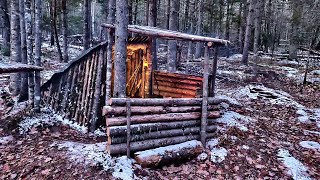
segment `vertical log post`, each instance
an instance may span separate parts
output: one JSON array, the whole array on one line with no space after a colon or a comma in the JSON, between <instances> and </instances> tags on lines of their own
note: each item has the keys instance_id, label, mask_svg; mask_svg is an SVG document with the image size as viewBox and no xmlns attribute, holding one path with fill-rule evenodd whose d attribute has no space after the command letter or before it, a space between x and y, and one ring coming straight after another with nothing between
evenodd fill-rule
<instances>
[{"instance_id":1,"label":"vertical log post","mask_svg":"<svg viewBox=\"0 0 320 180\"><path fill-rule=\"evenodd\" d=\"M214 48L214 54L213 65L212 76L211 81L210 85L211 83L211 88L210 97L214 97L215 95L215 87L216 77L217 69L218 53L218 47L217 44Z\"/></svg>"},{"instance_id":2,"label":"vertical log post","mask_svg":"<svg viewBox=\"0 0 320 180\"><path fill-rule=\"evenodd\" d=\"M131 152L130 148L131 134L131 127L130 129L131 123L131 105L130 98L127 98L126 102L127 120L127 157L130 158L130 154Z\"/></svg>"},{"instance_id":3,"label":"vertical log post","mask_svg":"<svg viewBox=\"0 0 320 180\"><path fill-rule=\"evenodd\" d=\"M111 81L112 73L112 49L114 41L114 31L112 29L108 29L108 38L107 53L107 57L106 74L106 95L105 104L108 104L109 99L113 96L111 94L112 84L112 79Z\"/></svg>"},{"instance_id":4,"label":"vertical log post","mask_svg":"<svg viewBox=\"0 0 320 180\"><path fill-rule=\"evenodd\" d=\"M209 67L209 61L208 46L205 46L205 53L204 64L203 81L203 89L202 106L201 124L201 128L200 135L202 144L205 146L206 138L207 117L208 115L207 109L208 99L208 85Z\"/></svg>"}]
</instances>

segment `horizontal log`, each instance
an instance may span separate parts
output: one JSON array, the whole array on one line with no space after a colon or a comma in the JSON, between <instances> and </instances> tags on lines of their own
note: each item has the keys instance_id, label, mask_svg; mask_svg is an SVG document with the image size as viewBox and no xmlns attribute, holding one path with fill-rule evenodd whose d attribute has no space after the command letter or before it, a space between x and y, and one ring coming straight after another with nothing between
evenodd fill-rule
<instances>
[{"instance_id":1,"label":"horizontal log","mask_svg":"<svg viewBox=\"0 0 320 180\"><path fill-rule=\"evenodd\" d=\"M193 112L200 112L201 110L201 106L178 106L174 107L160 106L135 106L131 107L131 113L132 115L151 114L159 114L174 113ZM111 115L117 116L126 115L126 107L116 106L104 106L103 111L103 116L107 115L109 116L113 116ZM218 110L220 108L216 105L209 105L208 108L209 111Z\"/></svg>"},{"instance_id":2,"label":"horizontal log","mask_svg":"<svg viewBox=\"0 0 320 180\"><path fill-rule=\"evenodd\" d=\"M144 150L154 148L171 145L181 143L192 140L197 140L201 137L198 135L192 135L188 136L181 136L169 138L154 139L130 143L130 148L132 152L135 152ZM126 153L127 148L127 144L125 143L121 144L109 145L107 145L107 152L112 155L117 154L122 154Z\"/></svg>"},{"instance_id":3,"label":"horizontal log","mask_svg":"<svg viewBox=\"0 0 320 180\"><path fill-rule=\"evenodd\" d=\"M42 71L43 69L42 67L38 66L31 65L19 63L12 63L14 62L8 63L4 63L0 62L0 74L5 73L12 73L23 72L38 71Z\"/></svg>"},{"instance_id":4,"label":"horizontal log","mask_svg":"<svg viewBox=\"0 0 320 180\"><path fill-rule=\"evenodd\" d=\"M163 82L177 83L182 84L196 86L202 86L202 81L192 81L184 79L177 79L171 78L171 79L166 77L156 76L154 76L154 82L162 81Z\"/></svg>"},{"instance_id":5,"label":"horizontal log","mask_svg":"<svg viewBox=\"0 0 320 180\"><path fill-rule=\"evenodd\" d=\"M190 112L188 113L171 113L165 114L145 115L140 115L132 116L131 119L131 124L144 123L160 122L175 121L194 120L199 120L201 117L201 112ZM127 121L126 122L127 118L125 117L112 117L110 118L106 118L106 125L109 126L125 125ZM220 112L218 111L211 111L213 112L208 112L208 118L219 118L220 116Z\"/></svg>"},{"instance_id":6,"label":"horizontal log","mask_svg":"<svg viewBox=\"0 0 320 180\"><path fill-rule=\"evenodd\" d=\"M149 139L154 139L172 137L179 136L192 135L196 135L200 133L200 127L196 127L192 126L194 127L190 127L178 129L164 130L160 130L152 132L146 132L138 134L132 134L131 137L131 142L143 141ZM110 135L112 136L108 136L108 143L109 145L114 144L126 143L127 141L127 137L126 135L122 136L116 136ZM216 130L217 129L215 125L210 125L212 126L207 126L207 133L214 133Z\"/></svg>"},{"instance_id":7,"label":"horizontal log","mask_svg":"<svg viewBox=\"0 0 320 180\"><path fill-rule=\"evenodd\" d=\"M153 88L155 90L159 90L160 92L162 91L174 93L179 94L194 96L197 94L197 90L195 90L182 89L171 87L158 85L154 85Z\"/></svg>"},{"instance_id":8,"label":"horizontal log","mask_svg":"<svg viewBox=\"0 0 320 180\"><path fill-rule=\"evenodd\" d=\"M171 92L160 91L156 89L153 89L153 95L157 95L165 98L193 98L197 97L195 95L191 95L179 94Z\"/></svg>"},{"instance_id":9,"label":"horizontal log","mask_svg":"<svg viewBox=\"0 0 320 180\"><path fill-rule=\"evenodd\" d=\"M143 167L155 167L167 164L171 164L174 162L178 162L181 160L186 159L190 159L197 156L198 155L203 152L203 146L200 141L192 140L194 141L190 141L174 145L166 146L139 152L134 153L136 162L140 164Z\"/></svg>"},{"instance_id":10,"label":"horizontal log","mask_svg":"<svg viewBox=\"0 0 320 180\"><path fill-rule=\"evenodd\" d=\"M139 124L131 125L131 133L134 134L141 134L153 132L163 130L178 129L182 129L190 127L195 127L200 125L200 120L191 120L187 121L173 122L157 123ZM113 137L121 136L125 136L127 131L127 126L125 125L123 126L117 126L107 127L107 136L115 136ZM214 119L208 119L208 126L213 125L214 125L215 121Z\"/></svg>"},{"instance_id":11,"label":"horizontal log","mask_svg":"<svg viewBox=\"0 0 320 180\"><path fill-rule=\"evenodd\" d=\"M131 98L130 101L132 106L190 106L201 105L202 103L202 98L144 98L146 99L138 98ZM117 106L124 106L126 102L126 98L111 98L109 101L109 105L112 106L112 105ZM208 97L208 105L217 105L224 101L223 100L212 97Z\"/></svg>"},{"instance_id":12,"label":"horizontal log","mask_svg":"<svg viewBox=\"0 0 320 180\"><path fill-rule=\"evenodd\" d=\"M158 86L169 87L173 88L184 89L194 91L196 91L201 88L201 84L197 85L183 84L179 82L173 82L161 81L157 80L156 82L152 82L154 83L153 86Z\"/></svg>"},{"instance_id":13,"label":"horizontal log","mask_svg":"<svg viewBox=\"0 0 320 180\"><path fill-rule=\"evenodd\" d=\"M154 71L154 76L167 77L173 78L176 79L185 79L195 81L200 81L202 82L203 77L199 76L184 74L175 73L171 73L160 71Z\"/></svg>"}]
</instances>

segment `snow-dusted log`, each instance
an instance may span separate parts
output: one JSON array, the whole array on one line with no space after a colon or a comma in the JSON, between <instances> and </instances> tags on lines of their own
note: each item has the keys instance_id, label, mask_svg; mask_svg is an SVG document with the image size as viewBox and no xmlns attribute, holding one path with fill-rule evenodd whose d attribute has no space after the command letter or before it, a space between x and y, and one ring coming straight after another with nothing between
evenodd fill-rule
<instances>
[{"instance_id":1,"label":"snow-dusted log","mask_svg":"<svg viewBox=\"0 0 320 180\"><path fill-rule=\"evenodd\" d=\"M135 159L141 166L146 167L155 167L161 165L168 164L172 164L172 163L182 159L189 159L198 155L203 151L203 147L200 141L192 140L194 141L190 141L179 144L167 146L165 147L161 147L154 149L138 152L135 153Z\"/></svg>"},{"instance_id":2,"label":"snow-dusted log","mask_svg":"<svg viewBox=\"0 0 320 180\"><path fill-rule=\"evenodd\" d=\"M131 122L132 124L145 123L150 123L174 121L194 120L200 119L201 117L201 112L191 112L187 113L174 113L162 114L146 115L142 115L132 116L131 118ZM106 118L106 125L108 126L125 125L126 123L126 117L113 117L111 118ZM220 116L220 112L218 111L211 111L213 112L208 112L208 118L219 118Z\"/></svg>"},{"instance_id":3,"label":"snow-dusted log","mask_svg":"<svg viewBox=\"0 0 320 180\"><path fill-rule=\"evenodd\" d=\"M191 135L187 136L180 136L168 138L155 139L145 140L146 141L133 142L130 144L130 148L132 152L135 152L148 149L155 148L163 146L171 145L181 143L192 140L196 140L199 139L199 135ZM117 154L122 154L126 153L127 147L127 143L121 143L123 144L108 145L107 148L107 152L112 155Z\"/></svg>"}]
</instances>

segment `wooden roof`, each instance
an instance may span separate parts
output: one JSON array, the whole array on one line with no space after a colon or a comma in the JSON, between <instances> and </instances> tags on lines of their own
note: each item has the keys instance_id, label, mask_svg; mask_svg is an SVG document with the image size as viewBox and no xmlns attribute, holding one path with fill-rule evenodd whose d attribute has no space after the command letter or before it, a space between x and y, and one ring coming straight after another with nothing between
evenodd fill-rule
<instances>
[{"instance_id":1,"label":"wooden roof","mask_svg":"<svg viewBox=\"0 0 320 180\"><path fill-rule=\"evenodd\" d=\"M184 33L162 29L154 27L146 26L130 25L129 24L128 29L129 32L141 34L154 37L157 37L169 40L182 40L186 41L205 42L210 42L217 45L228 45L230 42L226 40L216 38L201 36ZM102 28L103 27L111 29L115 29L115 26L111 24L102 24Z\"/></svg>"},{"instance_id":2,"label":"wooden roof","mask_svg":"<svg viewBox=\"0 0 320 180\"><path fill-rule=\"evenodd\" d=\"M12 73L21 72L26 71L24 72L33 71L42 71L43 69L42 67L31 65L24 64L18 63L4 63L0 62L0 74L3 73Z\"/></svg>"}]
</instances>

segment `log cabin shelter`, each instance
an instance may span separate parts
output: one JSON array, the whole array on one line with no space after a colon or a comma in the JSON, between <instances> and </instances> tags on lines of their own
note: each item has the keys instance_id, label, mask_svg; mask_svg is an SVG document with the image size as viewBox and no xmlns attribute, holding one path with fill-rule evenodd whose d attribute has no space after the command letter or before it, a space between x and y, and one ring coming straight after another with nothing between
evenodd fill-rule
<instances>
[{"instance_id":1,"label":"log cabin shelter","mask_svg":"<svg viewBox=\"0 0 320 180\"><path fill-rule=\"evenodd\" d=\"M128 38L127 50L126 83L126 93L127 97L136 98L168 97L175 98L193 98L202 96L203 81L203 77L199 76L176 73L156 70L157 65L153 64L153 57L152 46L156 43L151 43L157 38L161 38L167 40L174 40L198 42L206 43L206 48L213 48L217 51L219 46L225 46L229 44L229 41L215 38L188 34L175 31L160 29L155 27L132 25L128 25L128 32L136 34L136 37ZM209 91L212 95L214 90L215 72L212 74L208 76ZM103 24L102 27L109 29L110 36L115 29L115 26L110 24ZM112 70L112 75L111 92L112 92L114 84L113 74L114 76L114 70ZM212 65L217 66L216 61ZM207 49L205 53L209 53ZM215 61L218 59L215 56ZM217 69L213 67L214 71ZM113 59L114 61L114 54Z\"/></svg>"}]
</instances>

